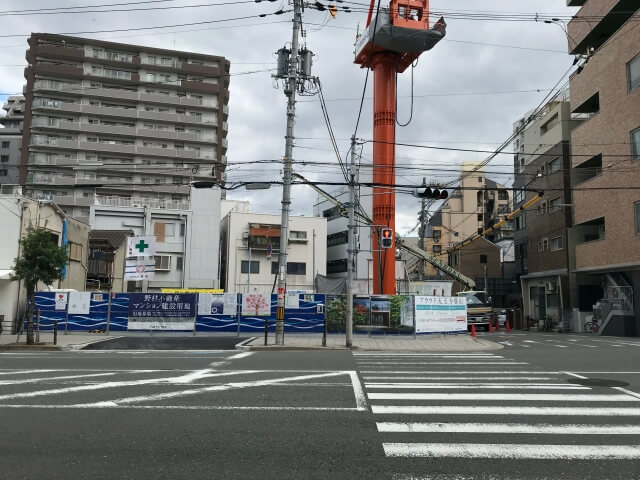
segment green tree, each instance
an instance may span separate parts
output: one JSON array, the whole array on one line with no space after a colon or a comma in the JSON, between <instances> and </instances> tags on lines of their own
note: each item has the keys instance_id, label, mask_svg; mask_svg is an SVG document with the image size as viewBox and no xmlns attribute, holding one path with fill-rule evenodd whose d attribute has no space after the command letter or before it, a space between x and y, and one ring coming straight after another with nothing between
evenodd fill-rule
<instances>
[{"instance_id":1,"label":"green tree","mask_svg":"<svg viewBox=\"0 0 640 480\"><path fill-rule=\"evenodd\" d=\"M42 229L34 229L30 227L25 235L20 241L20 256L16 259L11 280L17 280L24 281L27 294L28 307L27 316L27 344L34 344L33 315L35 300L35 292L39 281L50 286L54 281L64 278L63 270L68 258L65 248L59 247L53 240L50 232Z\"/></svg>"}]
</instances>

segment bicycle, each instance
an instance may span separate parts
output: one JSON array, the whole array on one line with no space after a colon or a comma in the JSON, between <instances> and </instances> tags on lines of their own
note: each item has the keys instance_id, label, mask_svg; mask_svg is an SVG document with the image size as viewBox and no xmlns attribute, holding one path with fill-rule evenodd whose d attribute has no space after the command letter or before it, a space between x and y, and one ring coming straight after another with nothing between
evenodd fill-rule
<instances>
[{"instance_id":1,"label":"bicycle","mask_svg":"<svg viewBox=\"0 0 640 480\"><path fill-rule=\"evenodd\" d=\"M600 326L597 320L590 320L585 322L584 327L584 331L588 333L596 334L597 333Z\"/></svg>"}]
</instances>

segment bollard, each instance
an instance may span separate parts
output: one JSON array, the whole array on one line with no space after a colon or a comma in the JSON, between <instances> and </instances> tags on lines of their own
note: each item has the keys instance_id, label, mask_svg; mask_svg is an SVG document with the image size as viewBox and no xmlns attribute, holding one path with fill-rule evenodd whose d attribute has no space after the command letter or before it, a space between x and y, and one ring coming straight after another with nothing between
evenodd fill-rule
<instances>
[{"instance_id":1,"label":"bollard","mask_svg":"<svg viewBox=\"0 0 640 480\"><path fill-rule=\"evenodd\" d=\"M269 317L265 317L265 321L264 340L264 345L267 346L268 342L268 327Z\"/></svg>"},{"instance_id":2,"label":"bollard","mask_svg":"<svg viewBox=\"0 0 640 480\"><path fill-rule=\"evenodd\" d=\"M327 328L327 317L325 314L323 321L323 331L322 346L325 347L326 347Z\"/></svg>"},{"instance_id":3,"label":"bollard","mask_svg":"<svg viewBox=\"0 0 640 480\"><path fill-rule=\"evenodd\" d=\"M37 309L36 316L36 343L39 343L40 341L40 329L39 331L40 323L40 309Z\"/></svg>"},{"instance_id":4,"label":"bollard","mask_svg":"<svg viewBox=\"0 0 640 480\"><path fill-rule=\"evenodd\" d=\"M56 320L54 320L53 331L53 344L54 346L57 345L57 339L58 325L58 321Z\"/></svg>"}]
</instances>

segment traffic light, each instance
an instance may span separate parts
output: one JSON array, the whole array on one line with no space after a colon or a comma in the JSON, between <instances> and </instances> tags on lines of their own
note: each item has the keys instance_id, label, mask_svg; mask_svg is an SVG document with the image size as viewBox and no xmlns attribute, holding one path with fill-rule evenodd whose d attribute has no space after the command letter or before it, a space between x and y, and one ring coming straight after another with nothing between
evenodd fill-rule
<instances>
[{"instance_id":1,"label":"traffic light","mask_svg":"<svg viewBox=\"0 0 640 480\"><path fill-rule=\"evenodd\" d=\"M443 200L448 198L448 190L441 190L437 188L432 188L428 187L422 192L418 192L417 195L420 198L425 198L439 200Z\"/></svg>"},{"instance_id":2,"label":"traffic light","mask_svg":"<svg viewBox=\"0 0 640 480\"><path fill-rule=\"evenodd\" d=\"M393 244L393 230L389 228L383 228L381 232L380 243L381 248L386 249L392 248Z\"/></svg>"}]
</instances>

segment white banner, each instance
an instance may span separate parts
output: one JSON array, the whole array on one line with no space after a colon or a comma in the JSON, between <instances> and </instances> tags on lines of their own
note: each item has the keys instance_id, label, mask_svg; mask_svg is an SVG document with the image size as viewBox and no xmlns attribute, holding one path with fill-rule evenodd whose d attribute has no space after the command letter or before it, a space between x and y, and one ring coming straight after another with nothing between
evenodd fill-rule
<instances>
[{"instance_id":1,"label":"white banner","mask_svg":"<svg viewBox=\"0 0 640 480\"><path fill-rule=\"evenodd\" d=\"M416 333L442 333L463 332L467 332L467 310L466 299L462 297L418 296L417 296L415 298L415 311Z\"/></svg>"},{"instance_id":2,"label":"white banner","mask_svg":"<svg viewBox=\"0 0 640 480\"><path fill-rule=\"evenodd\" d=\"M299 309L299 293L295 292L286 292L285 302L285 306L286 308L295 309Z\"/></svg>"},{"instance_id":3,"label":"white banner","mask_svg":"<svg viewBox=\"0 0 640 480\"><path fill-rule=\"evenodd\" d=\"M145 330L168 331L191 331L194 327L194 318L184 318L186 319L174 318L165 320L161 319L147 319L129 318L127 326L127 330Z\"/></svg>"},{"instance_id":4,"label":"white banner","mask_svg":"<svg viewBox=\"0 0 640 480\"><path fill-rule=\"evenodd\" d=\"M127 257L141 257L154 256L156 251L156 235L151 236L138 236L128 237L127 242Z\"/></svg>"},{"instance_id":5,"label":"white banner","mask_svg":"<svg viewBox=\"0 0 640 480\"><path fill-rule=\"evenodd\" d=\"M148 280L153 278L155 271L155 259L135 259L133 260L126 260L124 279L127 280Z\"/></svg>"},{"instance_id":6,"label":"white banner","mask_svg":"<svg viewBox=\"0 0 640 480\"><path fill-rule=\"evenodd\" d=\"M269 316L271 312L270 298L260 293L252 293L248 294L242 294L242 316Z\"/></svg>"},{"instance_id":7,"label":"white banner","mask_svg":"<svg viewBox=\"0 0 640 480\"><path fill-rule=\"evenodd\" d=\"M90 306L91 292L69 292L69 301L68 314L89 314L90 310Z\"/></svg>"},{"instance_id":8,"label":"white banner","mask_svg":"<svg viewBox=\"0 0 640 480\"><path fill-rule=\"evenodd\" d=\"M67 301L67 293L56 293L55 298L55 310L64 310L66 309Z\"/></svg>"}]
</instances>

